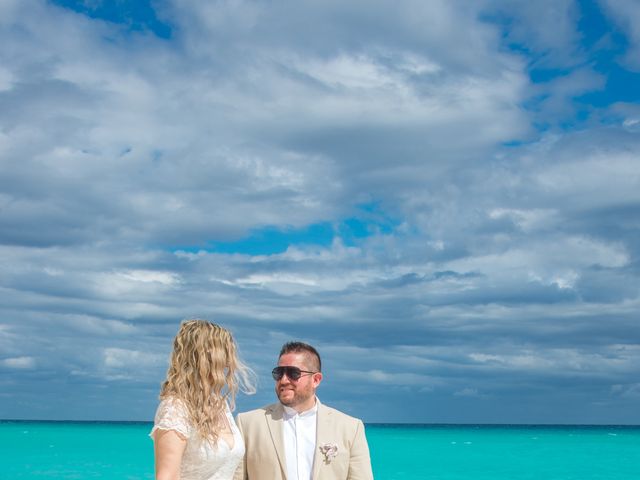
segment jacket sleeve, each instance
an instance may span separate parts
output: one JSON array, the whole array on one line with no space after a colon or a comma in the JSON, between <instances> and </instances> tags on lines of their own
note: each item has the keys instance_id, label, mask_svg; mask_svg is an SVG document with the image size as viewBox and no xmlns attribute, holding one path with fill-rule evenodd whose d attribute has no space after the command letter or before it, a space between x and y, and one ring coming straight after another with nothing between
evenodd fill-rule
<instances>
[{"instance_id":1,"label":"jacket sleeve","mask_svg":"<svg viewBox=\"0 0 640 480\"><path fill-rule=\"evenodd\" d=\"M236 423L242 437L245 444L245 453L234 474L233 480L248 480L246 469L247 454L246 453L246 437L243 431L242 422L239 414L236 419Z\"/></svg>"},{"instance_id":2,"label":"jacket sleeve","mask_svg":"<svg viewBox=\"0 0 640 480\"><path fill-rule=\"evenodd\" d=\"M373 476L368 445L365 434L364 425L361 420L358 419L355 434L351 448L349 466L349 470L347 480L373 480Z\"/></svg>"}]
</instances>

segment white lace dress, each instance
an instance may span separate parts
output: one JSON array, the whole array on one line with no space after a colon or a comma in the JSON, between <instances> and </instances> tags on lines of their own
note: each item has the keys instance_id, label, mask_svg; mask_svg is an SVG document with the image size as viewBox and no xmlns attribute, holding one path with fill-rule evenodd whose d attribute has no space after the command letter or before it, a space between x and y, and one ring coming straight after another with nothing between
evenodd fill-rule
<instances>
[{"instance_id":1,"label":"white lace dress","mask_svg":"<svg viewBox=\"0 0 640 480\"><path fill-rule=\"evenodd\" d=\"M150 434L152 438L156 429L167 430L173 430L188 440L182 459L180 473L180 480L232 480L236 469L243 457L245 450L242 438L228 406L226 412L227 418L232 430L234 441L232 449L223 438L219 438L216 445L204 440L190 424L187 409L179 399L168 398L161 401L156 412L153 429Z\"/></svg>"}]
</instances>

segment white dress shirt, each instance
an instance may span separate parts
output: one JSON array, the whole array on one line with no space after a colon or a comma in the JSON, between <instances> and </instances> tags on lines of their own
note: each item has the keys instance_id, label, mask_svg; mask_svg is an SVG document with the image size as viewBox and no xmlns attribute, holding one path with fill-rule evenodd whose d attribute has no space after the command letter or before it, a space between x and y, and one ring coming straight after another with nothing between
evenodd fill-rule
<instances>
[{"instance_id":1,"label":"white dress shirt","mask_svg":"<svg viewBox=\"0 0 640 480\"><path fill-rule=\"evenodd\" d=\"M319 401L316 397L316 403L311 409L298 413L295 409L284 406L283 436L287 473L287 480L311 480L312 468L315 451L317 422L317 412Z\"/></svg>"}]
</instances>

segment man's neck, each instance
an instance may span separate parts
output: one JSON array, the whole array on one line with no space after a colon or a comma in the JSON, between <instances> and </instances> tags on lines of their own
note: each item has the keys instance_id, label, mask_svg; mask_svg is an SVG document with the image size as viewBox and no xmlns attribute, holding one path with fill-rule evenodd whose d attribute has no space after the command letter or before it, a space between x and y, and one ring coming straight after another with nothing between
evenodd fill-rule
<instances>
[{"instance_id":1,"label":"man's neck","mask_svg":"<svg viewBox=\"0 0 640 480\"><path fill-rule=\"evenodd\" d=\"M308 411L316 409L318 403L317 397L314 396L310 401L303 404L298 405L294 407L290 407L283 405L286 411L292 414L296 413L299 415L308 412Z\"/></svg>"}]
</instances>

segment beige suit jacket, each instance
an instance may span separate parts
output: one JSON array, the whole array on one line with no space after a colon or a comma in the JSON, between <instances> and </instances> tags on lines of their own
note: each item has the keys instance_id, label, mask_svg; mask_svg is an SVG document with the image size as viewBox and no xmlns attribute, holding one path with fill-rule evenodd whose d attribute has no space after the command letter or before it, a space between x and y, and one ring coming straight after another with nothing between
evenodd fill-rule
<instances>
[{"instance_id":1,"label":"beige suit jacket","mask_svg":"<svg viewBox=\"0 0 640 480\"><path fill-rule=\"evenodd\" d=\"M368 446L362 421L347 415L324 405L319 403L317 414L316 447L312 470L312 480L373 480ZM245 443L246 454L237 471L234 480L287 480L283 436L283 407L279 402L265 407L238 415L237 422ZM337 447L337 456L327 461L320 451L320 446L334 443Z\"/></svg>"}]
</instances>

